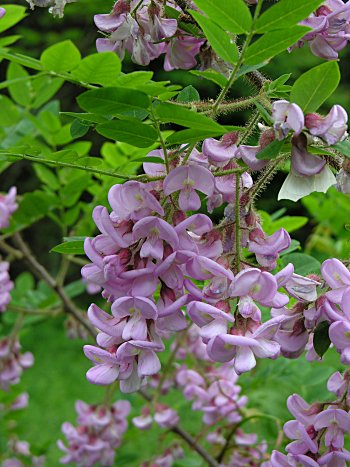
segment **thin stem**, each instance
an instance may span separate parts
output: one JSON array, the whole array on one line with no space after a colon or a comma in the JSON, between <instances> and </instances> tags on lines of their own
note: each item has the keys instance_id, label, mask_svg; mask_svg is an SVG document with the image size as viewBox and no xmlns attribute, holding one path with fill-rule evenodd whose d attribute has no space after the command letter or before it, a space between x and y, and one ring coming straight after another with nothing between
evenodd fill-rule
<instances>
[{"instance_id":1,"label":"thin stem","mask_svg":"<svg viewBox=\"0 0 350 467\"><path fill-rule=\"evenodd\" d=\"M243 63L246 50L247 50L254 35L255 29L254 31L255 23L260 13L262 5L262 0L259 0L255 10L251 31L248 34L243 46L239 59L234 67L225 87L222 89L212 109L213 117L217 115L218 108L225 97L227 93L237 79L237 75L240 68Z\"/></svg>"},{"instance_id":2,"label":"thin stem","mask_svg":"<svg viewBox=\"0 0 350 467\"><path fill-rule=\"evenodd\" d=\"M240 175L236 173L236 185L235 190L236 188L235 210L235 239L236 261L236 267L238 273L240 270L241 243L240 220Z\"/></svg>"},{"instance_id":3,"label":"thin stem","mask_svg":"<svg viewBox=\"0 0 350 467\"><path fill-rule=\"evenodd\" d=\"M260 118L260 115L258 111L256 111L251 118L248 124L245 129L245 130L241 135L237 144L238 145L239 145L245 142L245 141L252 133L254 129Z\"/></svg>"},{"instance_id":4,"label":"thin stem","mask_svg":"<svg viewBox=\"0 0 350 467\"><path fill-rule=\"evenodd\" d=\"M40 164L45 165L52 165L60 167L64 167L73 168L78 170L82 170L88 172L98 175L103 175L117 178L125 180L142 180L153 181L158 178L149 177L145 175L128 176L118 173L106 170L98 169L86 166L65 162L52 160L24 154L17 154L0 152L0 156L4 155L6 156L13 157L16 159L21 159Z\"/></svg>"},{"instance_id":5,"label":"thin stem","mask_svg":"<svg viewBox=\"0 0 350 467\"><path fill-rule=\"evenodd\" d=\"M254 185L250 192L250 201L249 205L251 205L256 197L264 187L274 175L278 168L281 162L285 159L285 155L283 155L271 162L271 163L265 170L261 176Z\"/></svg>"},{"instance_id":6,"label":"thin stem","mask_svg":"<svg viewBox=\"0 0 350 467\"><path fill-rule=\"evenodd\" d=\"M24 315L28 315L47 316L56 316L62 312L61 308L35 309L30 309L9 304L7 307L7 311L16 313L20 313Z\"/></svg>"},{"instance_id":7,"label":"thin stem","mask_svg":"<svg viewBox=\"0 0 350 467\"><path fill-rule=\"evenodd\" d=\"M151 110L152 119L155 124L155 128L158 134L160 144L163 152L166 170L167 175L170 171L170 168L168 154L165 142L161 131L159 122L155 116L153 110Z\"/></svg>"},{"instance_id":8,"label":"thin stem","mask_svg":"<svg viewBox=\"0 0 350 467\"><path fill-rule=\"evenodd\" d=\"M213 467L221 467L214 458L203 448L197 443L195 439L178 425L176 425L168 430L176 434L180 437L192 448L207 462L208 466ZM141 388L138 392L143 398L149 402L152 402L152 398L143 390Z\"/></svg>"},{"instance_id":9,"label":"thin stem","mask_svg":"<svg viewBox=\"0 0 350 467\"><path fill-rule=\"evenodd\" d=\"M43 265L41 265L31 251L28 245L24 241L20 234L16 233L14 236L14 242L28 263L34 274L40 279L44 280L57 294L61 300L65 311L73 316L90 334L94 339L96 336L96 332L93 326L87 321L71 299L67 296L63 287L57 283L55 279L50 274Z\"/></svg>"}]
</instances>

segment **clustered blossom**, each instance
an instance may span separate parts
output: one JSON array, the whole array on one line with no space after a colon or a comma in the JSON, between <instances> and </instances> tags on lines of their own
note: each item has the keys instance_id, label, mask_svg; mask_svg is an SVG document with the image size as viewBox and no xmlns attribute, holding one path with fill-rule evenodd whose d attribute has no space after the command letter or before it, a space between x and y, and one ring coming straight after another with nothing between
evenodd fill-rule
<instances>
[{"instance_id":1,"label":"clustered blossom","mask_svg":"<svg viewBox=\"0 0 350 467\"><path fill-rule=\"evenodd\" d=\"M9 263L7 262L1 262L0 260L0 312L4 312L5 311L8 304L9 304L11 300L10 291L11 291L13 287L13 283L10 279L9 272L8 274L9 267Z\"/></svg>"},{"instance_id":2,"label":"clustered blossom","mask_svg":"<svg viewBox=\"0 0 350 467\"><path fill-rule=\"evenodd\" d=\"M230 168L236 164L236 134L229 134L221 141L205 140L201 152L195 149L189 154L184 153L173 160L171 170L167 175L164 164L144 163L144 169L147 174L164 173L164 181L145 183L131 181L111 187L108 197L113 213L101 206L95 208L93 218L101 233L95 238L85 240L85 251L92 263L83 267L82 274L85 281L101 287L103 297L111 303L111 315L95 305L90 306L88 316L92 324L100 331L97 338L98 347L87 345L84 349L86 356L96 365L86 373L90 382L104 385L119 380L122 392L132 392L139 389L146 380L160 372L160 362L157 354L164 350L163 340L171 333L188 328L189 320L201 328L200 334L212 360L226 362L235 359L235 369L239 373L250 370L255 364L255 358L276 358L280 352L279 344L273 338L279 327L280 318L276 317L262 324L258 304L279 309L288 303L287 295L277 292L279 285L276 277L266 270L274 269L279 253L290 246L290 237L283 228L271 236L266 236L250 207L244 208L242 203L241 224L246 226L247 235L242 235L241 244L255 254L258 262L265 270L247 267L234 277L235 252L230 242L234 238L229 219L224 220L219 230L214 228L211 220L206 215L187 213L200 208L201 202L198 192L206 195L208 205L214 196L216 206L233 202L237 177L235 173L214 177L216 167ZM246 187L250 189L252 182L250 175L246 172L239 177L243 200ZM231 308L233 300L237 303L238 316L235 321ZM196 281L208 281L204 288L197 287ZM174 199L178 200L180 210L174 205Z\"/></svg>"},{"instance_id":3,"label":"clustered blossom","mask_svg":"<svg viewBox=\"0 0 350 467\"><path fill-rule=\"evenodd\" d=\"M159 456L150 461L145 462L141 464L141 467L172 467L176 460L183 459L184 457L184 452L180 445L174 444L168 448Z\"/></svg>"},{"instance_id":4,"label":"clustered blossom","mask_svg":"<svg viewBox=\"0 0 350 467\"><path fill-rule=\"evenodd\" d=\"M203 412L203 423L212 426L221 421L225 421L233 424L242 421L242 415L241 410L247 403L247 396L240 396L241 388L237 383L238 376L230 365L223 365L219 367L213 366L213 362L208 361L207 366L203 368L203 374L205 374L205 378L199 373L182 365L177 372L176 377L177 385L181 388L186 399L193 401L192 408L194 410Z\"/></svg>"},{"instance_id":5,"label":"clustered blossom","mask_svg":"<svg viewBox=\"0 0 350 467\"><path fill-rule=\"evenodd\" d=\"M36 456L32 454L31 449L30 443L26 441L18 440L17 437L9 440L8 446L7 448L9 452L10 457L6 459L1 463L2 467L25 467L26 465L30 465L34 467L43 467L45 464L45 456Z\"/></svg>"},{"instance_id":6,"label":"clustered blossom","mask_svg":"<svg viewBox=\"0 0 350 467\"><path fill-rule=\"evenodd\" d=\"M157 404L155 408L155 412L153 416L150 410L146 405L142 410L140 415L131 419L134 425L141 430L146 430L152 427L153 421L162 428L170 428L175 426L179 422L179 417L176 411L167 406L163 404Z\"/></svg>"},{"instance_id":7,"label":"clustered blossom","mask_svg":"<svg viewBox=\"0 0 350 467\"><path fill-rule=\"evenodd\" d=\"M350 2L343 3L343 0L328 0L305 20L300 23L303 25L309 27L313 30L309 32L298 42L297 46L302 47L305 42L309 43L311 51L317 56L329 60L334 60L338 58L338 54L347 44L350 38Z\"/></svg>"},{"instance_id":8,"label":"clustered blossom","mask_svg":"<svg viewBox=\"0 0 350 467\"><path fill-rule=\"evenodd\" d=\"M34 362L34 358L31 352L20 353L21 347L19 341L14 337L5 337L0 340L0 387L4 390L8 390L10 386L19 383L23 370L31 367Z\"/></svg>"},{"instance_id":9,"label":"clustered blossom","mask_svg":"<svg viewBox=\"0 0 350 467\"><path fill-rule=\"evenodd\" d=\"M165 18L162 2L145 0L140 3L138 0L117 0L110 14L101 14L94 16L95 24L101 32L109 34L109 37L97 39L96 45L99 52L110 51L116 52L122 60L126 50L130 53L132 59L136 64L145 65L165 53L164 69L168 71L179 68L184 69L193 68L196 64L196 57L205 41L188 35L183 31L178 29L177 19ZM172 7L179 9L176 4L170 2Z\"/></svg>"},{"instance_id":10,"label":"clustered blossom","mask_svg":"<svg viewBox=\"0 0 350 467\"><path fill-rule=\"evenodd\" d=\"M76 1L78 0L26 0L29 4L32 10L36 7L45 7L49 8L49 12L54 16L58 16L56 17L62 18L64 14L64 9L67 3L68 4Z\"/></svg>"},{"instance_id":11,"label":"clustered blossom","mask_svg":"<svg viewBox=\"0 0 350 467\"><path fill-rule=\"evenodd\" d=\"M289 397L287 403L288 409L295 418L284 425L284 434L292 441L286 446L287 456L277 451L273 451L270 461L263 464L264 467L285 467L298 465L308 467L329 466L346 467L350 459L350 452L344 448L344 435L350 433L349 392L349 386L350 380L348 372L341 375L338 371L328 379L328 390L338 395L338 401L322 403L317 402L310 405L297 393Z\"/></svg>"},{"instance_id":12,"label":"clustered blossom","mask_svg":"<svg viewBox=\"0 0 350 467\"><path fill-rule=\"evenodd\" d=\"M17 210L18 206L16 202L16 195L17 191L15 187L12 187L6 195L0 195L0 229L8 228L10 218L13 213Z\"/></svg>"},{"instance_id":13,"label":"clustered blossom","mask_svg":"<svg viewBox=\"0 0 350 467\"><path fill-rule=\"evenodd\" d=\"M115 459L115 451L121 443L122 437L128 426L127 417L130 411L131 407L129 402L125 400L120 400L110 406L104 405L97 406L95 405L89 405L82 401L77 401L76 406L78 426L74 427L71 423L65 422L62 426L62 431L68 441L68 446L61 440L58 441L58 447L66 454L59 460L63 464L73 463L79 467L91 467L95 465L107 466L114 465Z\"/></svg>"}]
</instances>

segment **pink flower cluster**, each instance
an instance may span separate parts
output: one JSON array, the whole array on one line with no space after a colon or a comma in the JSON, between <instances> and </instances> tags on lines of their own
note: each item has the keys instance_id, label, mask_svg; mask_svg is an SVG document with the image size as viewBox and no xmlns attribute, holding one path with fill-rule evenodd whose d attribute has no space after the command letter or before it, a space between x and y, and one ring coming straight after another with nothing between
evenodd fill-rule
<instances>
[{"instance_id":1,"label":"pink flower cluster","mask_svg":"<svg viewBox=\"0 0 350 467\"><path fill-rule=\"evenodd\" d=\"M31 352L20 353L21 347L17 338L7 337L0 340L0 388L7 391L11 385L17 384L20 380L21 375L24 370L31 367L34 362L34 358Z\"/></svg>"},{"instance_id":2,"label":"pink flower cluster","mask_svg":"<svg viewBox=\"0 0 350 467\"><path fill-rule=\"evenodd\" d=\"M238 377L231 365L223 365L214 368L213 363L202 370L205 378L198 372L188 368L184 365L179 368L176 375L176 379L177 385L182 389L185 399L193 401L192 410L203 412L203 423L212 426L219 422L224 421L233 424L240 422L242 419L240 409L247 404L247 396L240 396L241 388L237 383Z\"/></svg>"},{"instance_id":3,"label":"pink flower cluster","mask_svg":"<svg viewBox=\"0 0 350 467\"><path fill-rule=\"evenodd\" d=\"M9 272L8 274L9 267L9 263L7 262L0 262L0 312L4 312L5 311L7 306L10 302L11 300L10 291L11 291L13 287L13 283L10 279Z\"/></svg>"},{"instance_id":4,"label":"pink flower cluster","mask_svg":"<svg viewBox=\"0 0 350 467\"><path fill-rule=\"evenodd\" d=\"M304 115L302 109L296 104L281 99L273 103L272 110L273 134L269 128L262 136L258 146L240 146L239 151L244 161L253 169L261 169L265 167L268 161L256 159L257 153L276 138L281 141L291 136L292 147L291 152L291 170L280 191L277 199L289 199L296 201L314 191L326 192L329 187L336 184L336 179L327 164L325 159L309 151L307 143L318 141L329 147L346 138L348 117L344 108L338 105L334 105L326 117L313 113Z\"/></svg>"},{"instance_id":5,"label":"pink flower cluster","mask_svg":"<svg viewBox=\"0 0 350 467\"><path fill-rule=\"evenodd\" d=\"M8 446L8 450L11 456L2 462L2 467L24 467L28 465L35 467L43 467L45 464L45 456L36 456L32 454L30 444L26 441L19 440L16 438L9 440Z\"/></svg>"},{"instance_id":6,"label":"pink flower cluster","mask_svg":"<svg viewBox=\"0 0 350 467\"><path fill-rule=\"evenodd\" d=\"M343 0L328 0L305 20L300 23L313 29L307 33L297 45L302 46L305 42L309 43L311 51L317 56L329 60L334 60L338 58L338 54L347 44L350 38L350 2L343 3Z\"/></svg>"},{"instance_id":7,"label":"pink flower cluster","mask_svg":"<svg viewBox=\"0 0 350 467\"><path fill-rule=\"evenodd\" d=\"M65 454L60 461L63 464L73 463L79 467L91 467L95 465L108 466L114 465L115 459L115 450L119 447L122 437L128 426L127 418L131 407L129 402L125 400L120 400L109 407L104 405L97 406L87 404L82 401L77 401L76 406L78 427L76 427L66 421L62 426L62 431L68 442L68 447L59 439L58 446Z\"/></svg>"},{"instance_id":8,"label":"pink flower cluster","mask_svg":"<svg viewBox=\"0 0 350 467\"><path fill-rule=\"evenodd\" d=\"M0 229L7 228L9 224L10 216L17 210L18 206L16 202L16 195L17 191L15 187L12 187L6 195L0 195Z\"/></svg>"},{"instance_id":9,"label":"pink flower cluster","mask_svg":"<svg viewBox=\"0 0 350 467\"><path fill-rule=\"evenodd\" d=\"M141 464L141 467L172 467L175 462L180 459L184 458L184 452L180 445L174 444L168 448L159 456L150 461L145 462Z\"/></svg>"},{"instance_id":10,"label":"pink flower cluster","mask_svg":"<svg viewBox=\"0 0 350 467\"><path fill-rule=\"evenodd\" d=\"M179 422L179 417L176 411L167 406L163 404L157 404L155 408L155 412L153 416L150 410L146 405L142 410L140 415L131 419L134 425L141 430L146 430L152 427L153 421L162 428L170 428L175 426Z\"/></svg>"},{"instance_id":11,"label":"pink flower cluster","mask_svg":"<svg viewBox=\"0 0 350 467\"><path fill-rule=\"evenodd\" d=\"M233 201L236 173L217 177L213 175L218 166L225 168L233 164L237 149L232 141L225 137L221 142L211 139L204 141L202 153L196 150L172 160L173 165L168 175L163 164L145 163L144 168L148 175L164 173L164 180L145 184L133 181L111 187L108 198L113 211L110 215L105 207L99 206L94 209L93 218L101 233L96 238L85 240L85 252L92 262L81 270L86 281L102 287L104 298L111 302L112 316L93 304L88 311L89 320L100 332L96 340L100 347L84 346L85 355L96 364L87 374L89 380L96 384L109 384L119 379L122 392L130 392L139 389L145 378L160 372L160 362L156 354L164 349L162 338L173 332L185 329L189 325L182 308L187 305L187 316L201 328L201 336L212 359L221 362L236 359L238 373L250 370L255 364L255 357L276 358L279 354L279 345L271 339L278 328L280 319L276 318L262 325L260 312L256 302L264 306L281 308L289 301L287 296L277 292L279 285L277 279L271 273L255 268L246 268L235 277L231 268L235 261L235 253L225 240L225 236L232 234L223 223L221 231L214 228L211 220L205 214L194 214L187 216L186 212L199 209L201 202L198 192L208 196L208 204L213 196L219 197L218 205ZM242 237L242 246L248 246L264 269L274 269L279 253L290 246L290 236L282 229L269 237L265 235L256 218L242 207L242 224L246 221L248 235ZM236 300L238 317L236 323L231 308L231 300ZM240 187L243 191L248 174L242 174ZM196 281L208 281L203 289L198 287ZM176 208L174 193L181 209Z\"/></svg>"},{"instance_id":12,"label":"pink flower cluster","mask_svg":"<svg viewBox=\"0 0 350 467\"><path fill-rule=\"evenodd\" d=\"M349 385L350 379L347 371L342 375L338 372L331 376L328 382L328 389L339 397L335 402L309 404L296 393L288 398L287 405L295 420L288 421L284 426L285 435L293 441L286 446L287 455L274 451L269 462L263 464L264 467L285 467L298 465L308 467L324 466L329 467L346 467L350 459L350 452L344 448L344 435L350 433L349 392Z\"/></svg>"},{"instance_id":13,"label":"pink flower cluster","mask_svg":"<svg viewBox=\"0 0 350 467\"><path fill-rule=\"evenodd\" d=\"M99 30L110 35L108 38L98 38L96 44L98 52L111 51L116 52L122 60L126 49L130 54L132 59L136 64L147 65L153 60L165 53L164 69L168 71L179 68L184 69L193 68L196 64L195 57L199 52L204 40L189 36L178 28L177 20L165 18L164 13L163 2L145 0L140 3L138 0L117 0L110 14L101 14L94 16L95 23ZM171 7L181 10L174 3Z\"/></svg>"}]
</instances>

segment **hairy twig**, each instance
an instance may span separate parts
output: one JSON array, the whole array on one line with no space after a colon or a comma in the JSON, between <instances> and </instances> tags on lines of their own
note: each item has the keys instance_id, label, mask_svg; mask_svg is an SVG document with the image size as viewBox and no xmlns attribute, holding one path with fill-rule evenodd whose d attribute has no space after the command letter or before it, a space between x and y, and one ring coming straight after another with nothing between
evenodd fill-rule
<instances>
[{"instance_id":1,"label":"hairy twig","mask_svg":"<svg viewBox=\"0 0 350 467\"><path fill-rule=\"evenodd\" d=\"M219 467L219 463L201 446L197 443L193 437L178 425L171 428L170 427L170 431L182 438L188 445L192 448L206 461L208 466L213 467ZM143 389L138 391L143 398L149 402L152 402L152 397L149 396Z\"/></svg>"}]
</instances>

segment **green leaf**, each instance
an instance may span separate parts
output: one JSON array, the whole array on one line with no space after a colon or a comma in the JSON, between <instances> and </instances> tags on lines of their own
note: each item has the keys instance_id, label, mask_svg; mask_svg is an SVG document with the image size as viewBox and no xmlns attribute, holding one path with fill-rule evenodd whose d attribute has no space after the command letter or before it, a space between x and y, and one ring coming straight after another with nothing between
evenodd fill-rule
<instances>
[{"instance_id":1,"label":"green leaf","mask_svg":"<svg viewBox=\"0 0 350 467\"><path fill-rule=\"evenodd\" d=\"M103 53L98 53L87 56L80 62L78 67L73 70L72 74L74 78L85 83L100 84L104 86L110 86L116 83L116 79L119 75L121 71L121 62L118 56L112 52L105 52Z\"/></svg>"},{"instance_id":2,"label":"green leaf","mask_svg":"<svg viewBox=\"0 0 350 467\"><path fill-rule=\"evenodd\" d=\"M69 117L76 118L82 121L82 122L101 123L107 122L107 121L111 120L112 117L108 118L104 117L103 116L91 113L87 113L69 112L60 112L61 115L65 115Z\"/></svg>"},{"instance_id":3,"label":"green leaf","mask_svg":"<svg viewBox=\"0 0 350 467\"><path fill-rule=\"evenodd\" d=\"M280 0L279 2L268 9L259 17L256 23L255 31L259 33L280 29L288 28L297 24L306 18L324 2L323 0Z\"/></svg>"},{"instance_id":4,"label":"green leaf","mask_svg":"<svg viewBox=\"0 0 350 467\"><path fill-rule=\"evenodd\" d=\"M280 30L266 33L252 44L249 46L244 58L244 63L247 65L252 65L260 63L270 59L286 50L287 48L291 46L304 36L311 29L301 26L295 26L285 30Z\"/></svg>"},{"instance_id":5,"label":"green leaf","mask_svg":"<svg viewBox=\"0 0 350 467\"><path fill-rule=\"evenodd\" d=\"M210 19L214 21L224 29L234 34L249 33L252 23L252 18L249 9L243 0L226 0L222 1L214 0L194 0L194 2L202 12L204 12Z\"/></svg>"},{"instance_id":6,"label":"green leaf","mask_svg":"<svg viewBox=\"0 0 350 467\"><path fill-rule=\"evenodd\" d=\"M71 136L75 139L82 137L86 135L90 128L90 124L85 124L78 119L75 119L72 123L70 130Z\"/></svg>"},{"instance_id":7,"label":"green leaf","mask_svg":"<svg viewBox=\"0 0 350 467\"><path fill-rule=\"evenodd\" d=\"M210 69L203 71L191 70L190 73L194 75L211 81L223 88L227 85L227 79L222 75L214 70Z\"/></svg>"},{"instance_id":8,"label":"green leaf","mask_svg":"<svg viewBox=\"0 0 350 467\"><path fill-rule=\"evenodd\" d=\"M15 104L7 97L3 95L0 95L0 110L1 108L0 117L0 125L5 127L14 125L20 121L21 117L20 112Z\"/></svg>"},{"instance_id":9,"label":"green leaf","mask_svg":"<svg viewBox=\"0 0 350 467\"><path fill-rule=\"evenodd\" d=\"M122 121L113 121L106 123L97 125L96 130L102 135L113 140L127 143L140 148L151 146L157 139L157 133L154 128L148 125L134 121L133 122L124 120Z\"/></svg>"},{"instance_id":10,"label":"green leaf","mask_svg":"<svg viewBox=\"0 0 350 467\"><path fill-rule=\"evenodd\" d=\"M51 169L45 166L37 164L33 164L33 167L37 176L43 183L49 187L54 190L58 190L60 188L60 184L59 181Z\"/></svg>"},{"instance_id":11,"label":"green leaf","mask_svg":"<svg viewBox=\"0 0 350 467\"><path fill-rule=\"evenodd\" d=\"M38 60L21 54L13 53L8 52L6 49L0 49L0 58L4 58L12 62L14 62L26 67L37 70L42 70L43 68L41 62Z\"/></svg>"},{"instance_id":12,"label":"green leaf","mask_svg":"<svg viewBox=\"0 0 350 467\"><path fill-rule=\"evenodd\" d=\"M223 60L229 63L233 64L237 62L239 55L237 47L231 40L230 36L220 27L208 18L204 16L193 10L188 10L200 26L213 49Z\"/></svg>"},{"instance_id":13,"label":"green leaf","mask_svg":"<svg viewBox=\"0 0 350 467\"><path fill-rule=\"evenodd\" d=\"M293 263L295 269L295 273L299 274L304 276L313 273L319 273L321 264L320 262L311 256L301 253L291 253L283 257L283 264L286 265L290 263Z\"/></svg>"},{"instance_id":14,"label":"green leaf","mask_svg":"<svg viewBox=\"0 0 350 467\"><path fill-rule=\"evenodd\" d=\"M227 132L223 126L222 130L218 131L202 130L194 129L190 129L178 131L169 136L166 140L167 145L175 145L187 143L194 143L203 140L207 138L220 136Z\"/></svg>"},{"instance_id":15,"label":"green leaf","mask_svg":"<svg viewBox=\"0 0 350 467\"><path fill-rule=\"evenodd\" d=\"M186 87L178 94L176 101L180 103L188 103L200 101L200 96L197 90L191 85L190 85Z\"/></svg>"},{"instance_id":16,"label":"green leaf","mask_svg":"<svg viewBox=\"0 0 350 467\"><path fill-rule=\"evenodd\" d=\"M334 61L329 61L313 68L309 70L297 79L292 88L290 101L299 105L305 113L314 112L318 109L335 90L339 84L340 78L340 73L338 64Z\"/></svg>"},{"instance_id":17,"label":"green leaf","mask_svg":"<svg viewBox=\"0 0 350 467\"><path fill-rule=\"evenodd\" d=\"M22 229L32 224L45 216L59 205L59 199L55 196L46 192L41 191L37 191L25 193L20 201L18 210L12 215L9 228L4 230L5 233L12 233Z\"/></svg>"},{"instance_id":18,"label":"green leaf","mask_svg":"<svg viewBox=\"0 0 350 467\"><path fill-rule=\"evenodd\" d=\"M60 42L49 47L43 52L40 59L41 63L46 70L53 71L58 73L70 71L77 67L81 60L81 55L77 47L69 40L65 40L67 41Z\"/></svg>"},{"instance_id":19,"label":"green leaf","mask_svg":"<svg viewBox=\"0 0 350 467\"><path fill-rule=\"evenodd\" d=\"M84 241L83 239L81 240L70 240L60 244L51 249L50 252L54 252L62 254L77 255L85 255L84 246Z\"/></svg>"},{"instance_id":20,"label":"green leaf","mask_svg":"<svg viewBox=\"0 0 350 467\"><path fill-rule=\"evenodd\" d=\"M19 78L23 78L27 80L18 83L9 85L8 88L10 95L15 102L23 106L23 107L27 107L31 103L33 91L32 84L30 80L28 72L20 65L15 63L11 62L8 67L6 76L8 81L14 80Z\"/></svg>"},{"instance_id":21,"label":"green leaf","mask_svg":"<svg viewBox=\"0 0 350 467\"><path fill-rule=\"evenodd\" d=\"M22 20L26 15L26 8L22 6L17 5L13 5L1 4L1 7L5 9L6 11L6 15L1 18L0 25L0 33L12 27Z\"/></svg>"},{"instance_id":22,"label":"green leaf","mask_svg":"<svg viewBox=\"0 0 350 467\"><path fill-rule=\"evenodd\" d=\"M88 112L104 115L111 115L121 117L130 116L132 118L135 112L144 111L149 107L151 102L149 97L144 93L136 90L120 87L109 87L88 91L80 95L77 99L79 106L84 110Z\"/></svg>"},{"instance_id":23,"label":"green leaf","mask_svg":"<svg viewBox=\"0 0 350 467\"><path fill-rule=\"evenodd\" d=\"M220 132L222 128L220 125L204 115L198 114L198 113L175 104L167 103L161 103L154 107L155 114L162 123L174 123L182 126L201 130L218 131Z\"/></svg>"},{"instance_id":24,"label":"green leaf","mask_svg":"<svg viewBox=\"0 0 350 467\"><path fill-rule=\"evenodd\" d=\"M260 160L271 160L277 158L284 144L284 141L274 140L267 146L263 149L257 153L256 158Z\"/></svg>"},{"instance_id":25,"label":"green leaf","mask_svg":"<svg viewBox=\"0 0 350 467\"><path fill-rule=\"evenodd\" d=\"M350 158L350 142L348 141L341 141L332 146L331 147L335 149L337 151L349 158Z\"/></svg>"},{"instance_id":26,"label":"green leaf","mask_svg":"<svg viewBox=\"0 0 350 467\"><path fill-rule=\"evenodd\" d=\"M307 224L309 220L307 217L301 216L285 216L281 218L272 222L270 227L274 232L281 228L284 228L287 232L291 233L297 230Z\"/></svg>"},{"instance_id":27,"label":"green leaf","mask_svg":"<svg viewBox=\"0 0 350 467\"><path fill-rule=\"evenodd\" d=\"M52 98L62 86L64 82L64 80L60 78L53 78L49 76L42 76L32 81L32 86L35 96L34 101L32 102L32 106L35 110L40 107Z\"/></svg>"},{"instance_id":28,"label":"green leaf","mask_svg":"<svg viewBox=\"0 0 350 467\"><path fill-rule=\"evenodd\" d=\"M315 350L318 355L322 358L325 353L329 349L331 342L329 335L329 331L330 323L326 321L322 321L324 322L319 323L316 328L314 333L313 340L313 345Z\"/></svg>"}]
</instances>

